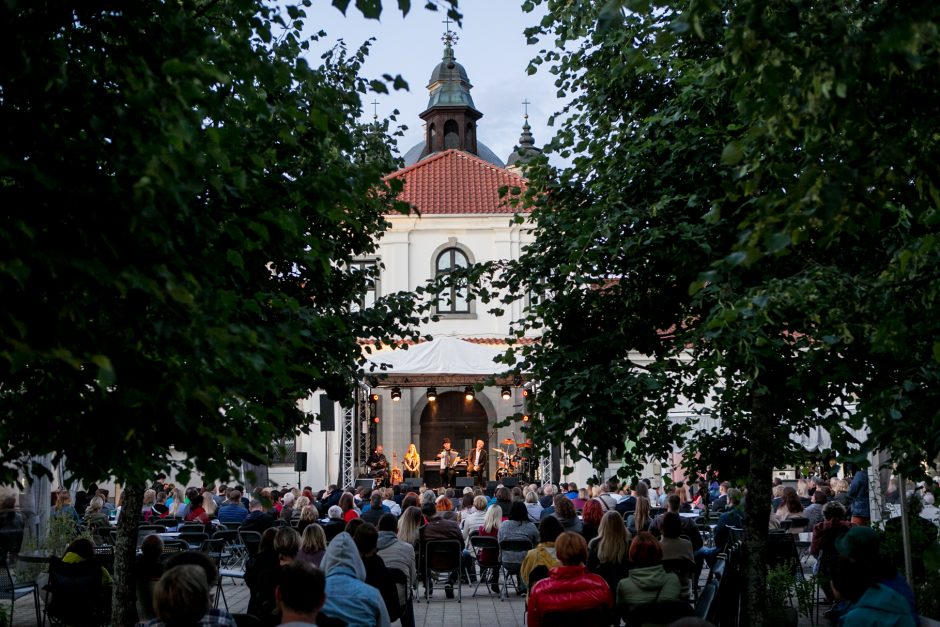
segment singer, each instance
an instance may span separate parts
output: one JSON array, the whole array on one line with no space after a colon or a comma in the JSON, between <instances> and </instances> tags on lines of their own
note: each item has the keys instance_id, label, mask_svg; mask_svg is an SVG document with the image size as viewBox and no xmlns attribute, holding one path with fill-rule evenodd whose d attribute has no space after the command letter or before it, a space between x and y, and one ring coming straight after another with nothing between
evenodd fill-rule
<instances>
[{"instance_id":1,"label":"singer","mask_svg":"<svg viewBox=\"0 0 940 627\"><path fill-rule=\"evenodd\" d=\"M444 488L453 487L456 473L456 466L459 462L460 458L459 453L451 448L451 440L444 437L441 452L436 455L440 462L440 469L441 483Z\"/></svg>"}]
</instances>

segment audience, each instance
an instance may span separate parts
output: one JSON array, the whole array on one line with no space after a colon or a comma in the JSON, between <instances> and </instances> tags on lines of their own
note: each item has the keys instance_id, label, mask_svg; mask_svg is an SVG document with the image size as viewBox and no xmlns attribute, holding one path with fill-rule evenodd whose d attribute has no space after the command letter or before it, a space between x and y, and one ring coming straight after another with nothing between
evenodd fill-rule
<instances>
[{"instance_id":1,"label":"audience","mask_svg":"<svg viewBox=\"0 0 940 627\"><path fill-rule=\"evenodd\" d=\"M247 517L248 513L247 509L242 505L242 496L240 492L236 490L232 490L228 492L228 500L218 509L217 516L220 523L224 524L228 524L232 523L239 524L243 523Z\"/></svg>"},{"instance_id":2,"label":"audience","mask_svg":"<svg viewBox=\"0 0 940 627\"><path fill-rule=\"evenodd\" d=\"M617 605L623 614L633 606L655 601L679 601L681 597L681 583L676 574L666 572L662 565L663 552L659 542L648 532L640 531L631 544L629 551L630 570L628 576L619 582L617 590Z\"/></svg>"},{"instance_id":3,"label":"audience","mask_svg":"<svg viewBox=\"0 0 940 627\"><path fill-rule=\"evenodd\" d=\"M353 539L347 532L341 532L329 544L321 565L326 577L326 601L320 612L330 618L344 621L348 627L390 627L390 620L385 604L379 591L365 583L366 570Z\"/></svg>"},{"instance_id":4,"label":"audience","mask_svg":"<svg viewBox=\"0 0 940 627\"><path fill-rule=\"evenodd\" d=\"M528 511L524 502L520 501L514 501L511 506L508 519L502 522L498 531L497 538L500 543L509 540L528 540L533 547L539 543L540 536L537 527L529 520ZM500 558L503 565L511 570L518 570L526 555L527 551L501 551Z\"/></svg>"},{"instance_id":5,"label":"audience","mask_svg":"<svg viewBox=\"0 0 940 627\"><path fill-rule=\"evenodd\" d=\"M181 625L228 627L237 627L234 619L227 611L211 607L209 594L215 581L210 581L204 569L192 563L169 567L156 584L153 593L153 605L156 617L148 622L146 627L163 627Z\"/></svg>"},{"instance_id":6,"label":"audience","mask_svg":"<svg viewBox=\"0 0 940 627\"><path fill-rule=\"evenodd\" d=\"M612 591L616 590L619 581L628 575L630 568L628 553L630 545L630 535L620 514L615 511L604 513L597 536L589 545L589 555L587 561L587 567L589 571L599 575L606 581Z\"/></svg>"},{"instance_id":7,"label":"audience","mask_svg":"<svg viewBox=\"0 0 940 627\"><path fill-rule=\"evenodd\" d=\"M527 626L532 627L542 627L546 613L557 612L585 612L584 624L609 624L609 614L613 606L612 593L607 583L600 576L587 572L584 564L587 557L587 544L581 534L565 532L558 536L555 542L556 557L562 565L552 568L549 572L549 577L536 582L530 592L527 605ZM607 615L606 620L598 620L597 612ZM563 494L558 497L568 500Z\"/></svg>"},{"instance_id":8,"label":"audience","mask_svg":"<svg viewBox=\"0 0 940 627\"><path fill-rule=\"evenodd\" d=\"M541 520L539 527L539 544L525 554L520 570L520 576L525 586L529 588L537 581L548 576L550 569L560 564L556 556L555 542L557 538L563 531L560 522L553 515Z\"/></svg>"},{"instance_id":9,"label":"audience","mask_svg":"<svg viewBox=\"0 0 940 627\"><path fill-rule=\"evenodd\" d=\"M554 516L558 518L565 530L580 534L582 530L582 524L571 501L564 494L559 494L554 497Z\"/></svg>"},{"instance_id":10,"label":"audience","mask_svg":"<svg viewBox=\"0 0 940 627\"><path fill-rule=\"evenodd\" d=\"M300 546L295 559L309 564L313 566L319 567L323 558L327 544L327 540L324 530L318 523L307 525L302 534Z\"/></svg>"}]
</instances>

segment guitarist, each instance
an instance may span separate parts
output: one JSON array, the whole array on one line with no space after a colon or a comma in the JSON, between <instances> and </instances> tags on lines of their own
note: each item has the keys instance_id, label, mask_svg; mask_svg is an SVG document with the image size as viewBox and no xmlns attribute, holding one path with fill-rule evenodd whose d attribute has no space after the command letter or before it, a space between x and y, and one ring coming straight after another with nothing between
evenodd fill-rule
<instances>
[{"instance_id":1,"label":"guitarist","mask_svg":"<svg viewBox=\"0 0 940 627\"><path fill-rule=\"evenodd\" d=\"M480 486L485 485L487 477L487 459L488 455L486 450L484 441L481 439L476 440L476 447L470 452L468 460L468 470L471 476L474 477L474 485Z\"/></svg>"}]
</instances>

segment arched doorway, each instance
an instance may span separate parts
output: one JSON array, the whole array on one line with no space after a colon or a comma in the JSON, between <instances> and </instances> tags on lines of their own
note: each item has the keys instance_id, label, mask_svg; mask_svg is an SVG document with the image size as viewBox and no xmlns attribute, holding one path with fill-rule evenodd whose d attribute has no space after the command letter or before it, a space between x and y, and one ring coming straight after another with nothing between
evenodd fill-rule
<instances>
[{"instance_id":1,"label":"arched doorway","mask_svg":"<svg viewBox=\"0 0 940 627\"><path fill-rule=\"evenodd\" d=\"M421 426L421 455L425 461L434 461L438 452L442 450L442 438L449 437L452 443L452 448L465 457L474 446L477 438L489 443L488 428L488 417L485 409L477 399L467 401L463 393L454 391L440 394L434 403L428 403L422 411L420 422Z\"/></svg>"}]
</instances>

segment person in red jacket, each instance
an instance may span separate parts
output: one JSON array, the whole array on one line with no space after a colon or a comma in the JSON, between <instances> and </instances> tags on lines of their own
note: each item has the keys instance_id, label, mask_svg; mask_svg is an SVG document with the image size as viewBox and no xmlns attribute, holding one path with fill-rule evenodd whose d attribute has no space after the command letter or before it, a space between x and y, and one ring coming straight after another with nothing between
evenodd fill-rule
<instances>
[{"instance_id":1,"label":"person in red jacket","mask_svg":"<svg viewBox=\"0 0 940 627\"><path fill-rule=\"evenodd\" d=\"M562 564L551 569L548 578L538 581L531 590L528 600L528 615L527 626L532 627L542 627L546 614L557 612L575 612L584 611L586 619L597 614L606 614L612 617L613 595L606 581L600 576L587 572L585 565L588 554L587 543L581 535L569 531L558 536L555 542L556 557ZM604 621L587 621L591 624L603 624Z\"/></svg>"}]
</instances>

